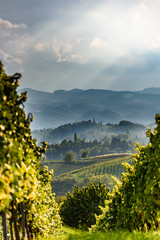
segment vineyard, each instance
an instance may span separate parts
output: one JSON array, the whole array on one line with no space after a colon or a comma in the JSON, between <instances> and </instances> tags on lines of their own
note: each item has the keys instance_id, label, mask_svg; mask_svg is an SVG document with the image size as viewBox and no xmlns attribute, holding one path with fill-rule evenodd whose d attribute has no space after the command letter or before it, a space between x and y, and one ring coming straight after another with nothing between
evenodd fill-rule
<instances>
[{"instance_id":1,"label":"vineyard","mask_svg":"<svg viewBox=\"0 0 160 240\"><path fill-rule=\"evenodd\" d=\"M83 159L83 160L81 159L75 162L76 163L72 162L68 164L67 165L64 161L56 160L58 161L54 160L43 161L41 164L43 166L47 165L50 171L52 168L54 171L54 176L58 176L72 171L99 164L100 163L111 161L116 159L120 159L118 161L123 158L128 157L126 156L132 156L129 154L122 153L124 154L109 154L100 156L92 157L88 157Z\"/></svg>"},{"instance_id":2,"label":"vineyard","mask_svg":"<svg viewBox=\"0 0 160 240\"><path fill-rule=\"evenodd\" d=\"M70 171L62 174L53 178L52 184L53 190L57 195L64 195L69 191L73 192L72 191L74 187L75 184L80 187L84 186L90 182L96 182L101 181L107 185L112 190L114 186L114 182L111 176L115 176L120 179L122 173L126 171L125 170L122 164L125 162L132 164L132 157L119 154L121 155L115 154L117 155L110 155L99 157L95 157L93 162L93 159L90 159L90 166L82 165L81 168ZM65 169L65 165L70 170L73 165L69 165L63 164L63 168L67 171L67 169ZM75 165L74 165L74 169L77 166ZM61 170L62 172L62 167Z\"/></svg>"},{"instance_id":3,"label":"vineyard","mask_svg":"<svg viewBox=\"0 0 160 240\"><path fill-rule=\"evenodd\" d=\"M105 163L99 163L86 167L81 168L77 170L71 171L71 172L60 175L59 177L75 175L75 176L83 178L83 177L87 177L88 175L92 174L96 176L99 175L110 174L119 178L121 177L121 173L124 172L125 172L125 170L121 164L125 162L132 163L132 159L131 157L127 157L125 158L121 158L115 159L108 161L103 162Z\"/></svg>"}]
</instances>

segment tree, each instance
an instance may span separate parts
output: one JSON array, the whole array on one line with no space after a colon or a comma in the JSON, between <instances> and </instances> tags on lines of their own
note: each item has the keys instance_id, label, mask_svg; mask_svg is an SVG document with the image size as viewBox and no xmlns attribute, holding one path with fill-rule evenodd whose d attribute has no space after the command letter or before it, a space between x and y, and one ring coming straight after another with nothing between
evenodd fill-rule
<instances>
[{"instance_id":1,"label":"tree","mask_svg":"<svg viewBox=\"0 0 160 240\"><path fill-rule=\"evenodd\" d=\"M75 160L73 152L67 152L64 158L64 161L67 163L74 162Z\"/></svg>"},{"instance_id":2,"label":"tree","mask_svg":"<svg viewBox=\"0 0 160 240\"><path fill-rule=\"evenodd\" d=\"M92 226L91 225L95 224L96 219L94 214L98 215L102 213L100 206L104 206L104 205L109 189L106 189L106 186L100 182L98 184L94 183L90 183L87 187L82 187L82 189L79 189L79 187L75 186L73 192L73 194L69 193L68 192L66 198L61 206L60 210L60 214L62 218L63 222L69 226L79 228L77 227L82 227L86 229L87 229Z\"/></svg>"},{"instance_id":3,"label":"tree","mask_svg":"<svg viewBox=\"0 0 160 240\"><path fill-rule=\"evenodd\" d=\"M89 153L89 151L87 150L82 150L81 153L81 158L87 158Z\"/></svg>"},{"instance_id":4,"label":"tree","mask_svg":"<svg viewBox=\"0 0 160 240\"><path fill-rule=\"evenodd\" d=\"M75 132L74 137L74 142L77 142L78 138L77 139L77 134Z\"/></svg>"}]
</instances>

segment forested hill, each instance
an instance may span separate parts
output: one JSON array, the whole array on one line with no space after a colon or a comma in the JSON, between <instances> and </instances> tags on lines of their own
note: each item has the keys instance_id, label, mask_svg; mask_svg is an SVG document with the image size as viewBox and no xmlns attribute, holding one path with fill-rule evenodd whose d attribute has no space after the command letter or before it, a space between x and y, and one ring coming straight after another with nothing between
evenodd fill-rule
<instances>
[{"instance_id":1,"label":"forested hill","mask_svg":"<svg viewBox=\"0 0 160 240\"><path fill-rule=\"evenodd\" d=\"M91 120L66 124L59 127L55 129L49 129L37 130L32 132L33 137L37 139L38 142L47 141L49 144L54 143L58 143L65 139L68 140L73 140L74 136L75 132L76 133L78 138L84 139L84 138L88 141L93 140L95 139L100 140L104 138L110 138L114 136L118 136L118 138L123 139L137 141L145 139L146 133L147 128L144 126L140 124L136 124L129 121L121 121L117 124L104 124L101 122L96 122L93 118L92 122Z\"/></svg>"},{"instance_id":2,"label":"forested hill","mask_svg":"<svg viewBox=\"0 0 160 240\"><path fill-rule=\"evenodd\" d=\"M89 89L90 90L73 89L69 91L62 90L58 90L52 93L33 90L34 89L25 89L19 90L19 92L26 91L28 92L28 100L25 104L25 111L34 113L34 121L31 125L32 130L36 129L51 128L55 128L63 124L77 122L95 118L97 121L105 123L117 123L125 119L129 121L143 124L148 125L153 121L155 114L160 112L160 89L156 88L151 88L141 91L137 92L125 91L113 91L109 90Z\"/></svg>"}]
</instances>

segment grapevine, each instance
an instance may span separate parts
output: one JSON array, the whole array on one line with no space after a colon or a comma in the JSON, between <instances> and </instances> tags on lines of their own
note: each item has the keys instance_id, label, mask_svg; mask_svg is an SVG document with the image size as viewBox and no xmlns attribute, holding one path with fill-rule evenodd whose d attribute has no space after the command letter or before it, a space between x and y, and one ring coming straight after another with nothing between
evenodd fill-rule
<instances>
[{"instance_id":1,"label":"grapevine","mask_svg":"<svg viewBox=\"0 0 160 240\"><path fill-rule=\"evenodd\" d=\"M50 180L51 182L51 173L46 170L48 169L41 169L40 164L41 157L47 147L47 143L43 142L40 147L36 144L36 140L31 137L30 123L33 119L33 114L26 115L23 108L24 107L24 103L27 99L27 93L25 92L18 96L17 89L21 78L21 74L17 73L12 76L8 76L5 72L2 64L0 61L0 149L1 147L0 156L0 210L3 220L3 231L4 239L7 240L9 235L13 239L19 240L20 238L24 239L26 235L30 239L39 234L42 235L46 235L51 229L47 227L52 225L52 232L56 229L59 230L60 226L60 218L58 215L58 207L55 202L54 196L51 191ZM41 228L41 212L42 208L45 216L50 216L43 219L43 228ZM41 202L38 214L37 210L38 202ZM42 199L47 196L45 203ZM7 224L7 219L9 222L9 230ZM35 222L35 216L37 217Z\"/></svg>"}]
</instances>

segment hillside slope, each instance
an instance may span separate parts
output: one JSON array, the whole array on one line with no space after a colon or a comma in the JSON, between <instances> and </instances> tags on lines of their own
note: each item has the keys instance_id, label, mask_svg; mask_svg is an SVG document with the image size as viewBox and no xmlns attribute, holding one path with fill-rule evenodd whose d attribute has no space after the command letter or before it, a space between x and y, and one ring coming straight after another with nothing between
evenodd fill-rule
<instances>
[{"instance_id":1,"label":"hillside slope","mask_svg":"<svg viewBox=\"0 0 160 240\"><path fill-rule=\"evenodd\" d=\"M154 115L160 112L160 96L158 88L157 90L151 88L140 92L120 91L103 90L95 89L84 90L78 89L73 89L69 91L62 90L58 90L52 93L38 91L31 89L23 89L18 91L21 92L26 90L28 93L28 100L25 106L26 113L33 112L35 117L34 121L31 125L32 129L51 128L55 128L63 124L77 122L94 118L98 121L106 123L116 123L120 121L125 119L131 121L144 124L149 124L154 119Z\"/></svg>"},{"instance_id":2,"label":"hillside slope","mask_svg":"<svg viewBox=\"0 0 160 240\"><path fill-rule=\"evenodd\" d=\"M96 182L100 181L106 184L106 186L112 189L113 189L114 185L114 181L111 176L115 176L119 178L121 177L121 173L125 171L122 165L123 161L124 162L132 163L132 159L131 155L127 154L109 154L107 155L89 158L85 159L86 160L77 161L77 163L73 163L67 164L65 162L61 161L49 161L41 163L44 165L48 165L49 169L53 169L54 171L54 176L52 182L52 187L54 192L59 196L65 195L68 191L73 191L74 185L76 185L80 187L85 186L91 181Z\"/></svg>"},{"instance_id":3,"label":"hillside slope","mask_svg":"<svg viewBox=\"0 0 160 240\"><path fill-rule=\"evenodd\" d=\"M89 121L76 122L72 124L71 123L60 126L58 128L54 129L50 129L36 130L32 132L32 136L37 139L37 142L47 141L50 144L54 143L58 143L65 139L69 140L73 140L74 134L77 133L78 138L84 139L84 138L89 141L95 139L99 140L105 137L110 137L116 135L125 135L129 134L133 139L137 139L138 137L145 138L147 129L146 127L140 124L136 124L129 121L121 121L117 124L104 124L89 120Z\"/></svg>"}]
</instances>

